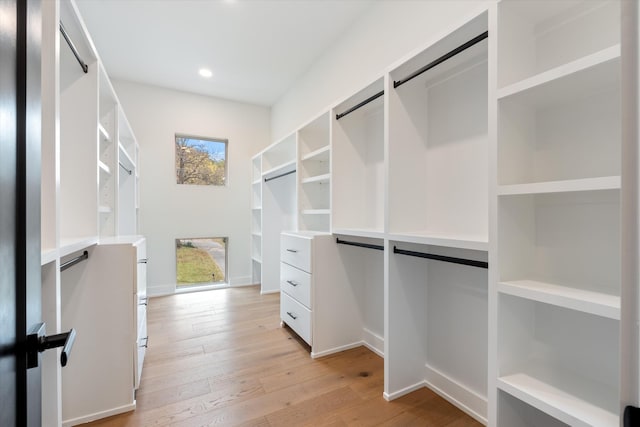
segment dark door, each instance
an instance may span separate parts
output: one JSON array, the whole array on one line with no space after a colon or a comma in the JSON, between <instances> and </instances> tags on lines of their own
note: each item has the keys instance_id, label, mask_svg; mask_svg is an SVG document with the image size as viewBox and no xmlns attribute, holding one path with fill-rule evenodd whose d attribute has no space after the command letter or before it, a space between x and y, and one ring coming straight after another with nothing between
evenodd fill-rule
<instances>
[{"instance_id":1,"label":"dark door","mask_svg":"<svg viewBox=\"0 0 640 427\"><path fill-rule=\"evenodd\" d=\"M0 0L0 426L38 426L41 422L40 368L27 369L26 346L27 333L41 321L40 276L40 41L41 16L39 0Z\"/></svg>"}]
</instances>

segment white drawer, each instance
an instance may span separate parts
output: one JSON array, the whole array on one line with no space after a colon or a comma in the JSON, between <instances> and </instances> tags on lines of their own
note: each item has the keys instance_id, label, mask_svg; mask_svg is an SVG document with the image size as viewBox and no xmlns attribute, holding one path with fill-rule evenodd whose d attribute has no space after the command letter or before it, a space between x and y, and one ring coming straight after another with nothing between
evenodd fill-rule
<instances>
[{"instance_id":1,"label":"white drawer","mask_svg":"<svg viewBox=\"0 0 640 427\"><path fill-rule=\"evenodd\" d=\"M134 389L138 389L140 384L141 375L148 342L146 315L146 307L143 307L144 313L141 315L139 310L139 316L140 320L138 326L136 345L137 349L134 353L135 360L134 361Z\"/></svg>"},{"instance_id":2,"label":"white drawer","mask_svg":"<svg viewBox=\"0 0 640 427\"><path fill-rule=\"evenodd\" d=\"M281 234L281 261L296 267L307 272L312 273L311 268L311 247L312 239L285 234Z\"/></svg>"},{"instance_id":3,"label":"white drawer","mask_svg":"<svg viewBox=\"0 0 640 427\"><path fill-rule=\"evenodd\" d=\"M292 329L306 342L310 345L312 344L311 327L311 311L285 293L281 293L280 309L281 315L281 319Z\"/></svg>"},{"instance_id":4,"label":"white drawer","mask_svg":"<svg viewBox=\"0 0 640 427\"><path fill-rule=\"evenodd\" d=\"M302 304L311 310L311 276L310 274L299 269L291 266L285 263L281 263L280 280L280 289L285 292Z\"/></svg>"}]
</instances>

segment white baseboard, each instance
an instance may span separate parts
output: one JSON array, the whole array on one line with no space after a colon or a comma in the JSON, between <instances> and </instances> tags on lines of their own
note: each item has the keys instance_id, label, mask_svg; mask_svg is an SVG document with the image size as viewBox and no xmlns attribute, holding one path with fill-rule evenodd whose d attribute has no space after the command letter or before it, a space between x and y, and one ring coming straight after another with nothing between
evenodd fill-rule
<instances>
[{"instance_id":1,"label":"white baseboard","mask_svg":"<svg viewBox=\"0 0 640 427\"><path fill-rule=\"evenodd\" d=\"M384 359L384 338L377 334L366 328L363 328L363 332L364 338L363 343L366 347L379 356Z\"/></svg>"},{"instance_id":2,"label":"white baseboard","mask_svg":"<svg viewBox=\"0 0 640 427\"><path fill-rule=\"evenodd\" d=\"M389 393L383 392L383 396L387 401L391 401L410 393L421 388L425 387L425 381L420 381L420 382L404 388L395 392Z\"/></svg>"},{"instance_id":3,"label":"white baseboard","mask_svg":"<svg viewBox=\"0 0 640 427\"><path fill-rule=\"evenodd\" d=\"M487 425L487 398L480 395L461 384L450 378L441 372L426 364L425 379L425 385L439 395L481 423Z\"/></svg>"},{"instance_id":4,"label":"white baseboard","mask_svg":"<svg viewBox=\"0 0 640 427\"><path fill-rule=\"evenodd\" d=\"M262 295L278 293L280 292L280 289L275 289L277 290L269 290L265 291L261 290L260 294Z\"/></svg>"},{"instance_id":5,"label":"white baseboard","mask_svg":"<svg viewBox=\"0 0 640 427\"><path fill-rule=\"evenodd\" d=\"M134 403L103 411L92 414L63 421L62 424L63 427L69 427L94 421L104 418L123 413L135 410L136 406L135 400Z\"/></svg>"},{"instance_id":6,"label":"white baseboard","mask_svg":"<svg viewBox=\"0 0 640 427\"><path fill-rule=\"evenodd\" d=\"M341 352L365 345L361 340L357 342L348 344L336 347L318 352L311 352L311 358L315 359L337 353Z\"/></svg>"}]
</instances>

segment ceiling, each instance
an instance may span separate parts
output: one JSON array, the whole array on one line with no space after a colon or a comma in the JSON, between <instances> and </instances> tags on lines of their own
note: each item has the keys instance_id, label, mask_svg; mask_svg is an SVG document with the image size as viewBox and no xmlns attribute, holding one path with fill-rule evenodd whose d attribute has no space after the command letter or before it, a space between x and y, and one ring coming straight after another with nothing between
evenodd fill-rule
<instances>
[{"instance_id":1,"label":"ceiling","mask_svg":"<svg viewBox=\"0 0 640 427\"><path fill-rule=\"evenodd\" d=\"M336 43L355 21L370 8L375 0L101 0L76 0L77 5L91 35L108 74L114 79L122 79L255 104L269 106L274 104L299 77L303 75L320 55ZM209 68L214 75L207 79L198 74L199 68Z\"/></svg>"}]
</instances>

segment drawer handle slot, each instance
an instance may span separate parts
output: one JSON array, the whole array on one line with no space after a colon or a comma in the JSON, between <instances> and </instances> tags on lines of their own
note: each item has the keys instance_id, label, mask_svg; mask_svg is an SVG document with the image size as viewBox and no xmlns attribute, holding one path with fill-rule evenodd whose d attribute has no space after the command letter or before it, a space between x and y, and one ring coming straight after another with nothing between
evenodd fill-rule
<instances>
[{"instance_id":1,"label":"drawer handle slot","mask_svg":"<svg viewBox=\"0 0 640 427\"><path fill-rule=\"evenodd\" d=\"M292 286L297 287L299 284L296 282L290 280L286 280L288 281L286 282Z\"/></svg>"},{"instance_id":2,"label":"drawer handle slot","mask_svg":"<svg viewBox=\"0 0 640 427\"><path fill-rule=\"evenodd\" d=\"M292 319L296 320L297 318L297 316L296 316L290 312L287 312L287 313Z\"/></svg>"},{"instance_id":3,"label":"drawer handle slot","mask_svg":"<svg viewBox=\"0 0 640 427\"><path fill-rule=\"evenodd\" d=\"M299 251L296 249L285 249L289 252L296 253Z\"/></svg>"},{"instance_id":4,"label":"drawer handle slot","mask_svg":"<svg viewBox=\"0 0 640 427\"><path fill-rule=\"evenodd\" d=\"M147 258L143 258L145 259L141 259L137 261L139 265L140 264L147 264L148 260Z\"/></svg>"},{"instance_id":5,"label":"drawer handle slot","mask_svg":"<svg viewBox=\"0 0 640 427\"><path fill-rule=\"evenodd\" d=\"M138 305L143 306L141 305L148 306L148 299L146 296L145 298L141 298Z\"/></svg>"},{"instance_id":6,"label":"drawer handle slot","mask_svg":"<svg viewBox=\"0 0 640 427\"><path fill-rule=\"evenodd\" d=\"M141 348L145 347L143 348L148 348L148 336L141 339L141 341L145 341L143 342L145 343L139 346Z\"/></svg>"}]
</instances>

